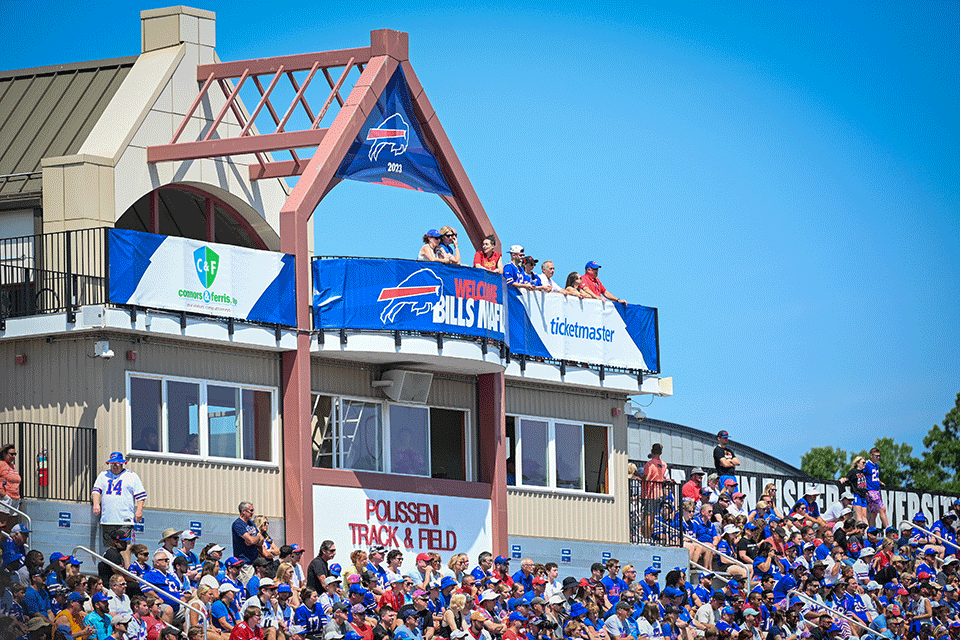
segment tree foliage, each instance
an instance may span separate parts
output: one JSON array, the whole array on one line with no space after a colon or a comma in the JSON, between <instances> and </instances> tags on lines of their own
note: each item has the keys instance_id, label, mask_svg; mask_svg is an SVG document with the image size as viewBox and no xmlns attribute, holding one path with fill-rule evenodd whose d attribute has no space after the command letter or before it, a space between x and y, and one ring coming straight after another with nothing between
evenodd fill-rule
<instances>
[{"instance_id":1,"label":"tree foliage","mask_svg":"<svg viewBox=\"0 0 960 640\"><path fill-rule=\"evenodd\" d=\"M923 440L925 450L921 459L917 460L912 469L914 485L919 489L928 490L940 490L960 493L960 394L958 392L954 407L946 415L941 426L934 425Z\"/></svg>"},{"instance_id":2,"label":"tree foliage","mask_svg":"<svg viewBox=\"0 0 960 640\"><path fill-rule=\"evenodd\" d=\"M812 477L824 481L834 481L839 477L846 474L849 456L847 451L829 446L824 447L814 447L801 457L801 470Z\"/></svg>"},{"instance_id":3,"label":"tree foliage","mask_svg":"<svg viewBox=\"0 0 960 640\"><path fill-rule=\"evenodd\" d=\"M922 441L925 448L920 458L913 456L913 448L909 445L895 442L892 438L878 438L873 446L881 451L880 478L888 486L960 493L960 393L958 393L953 407L946 415L941 425L934 425ZM848 471L848 461L854 457L842 449L827 446L813 448L801 457L801 470L814 478L831 482ZM857 454L869 460L869 448Z\"/></svg>"}]
</instances>

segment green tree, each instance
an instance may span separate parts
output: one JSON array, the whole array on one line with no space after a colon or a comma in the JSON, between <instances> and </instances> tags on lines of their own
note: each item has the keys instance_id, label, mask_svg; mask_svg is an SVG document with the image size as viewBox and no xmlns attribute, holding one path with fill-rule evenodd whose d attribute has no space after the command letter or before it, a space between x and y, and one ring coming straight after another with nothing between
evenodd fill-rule
<instances>
[{"instance_id":1,"label":"green tree","mask_svg":"<svg viewBox=\"0 0 960 640\"><path fill-rule=\"evenodd\" d=\"M923 440L925 450L921 458L913 465L913 478L916 488L926 490L934 489L952 492L960 492L960 394L958 392L954 407L946 415L941 426L934 425Z\"/></svg>"},{"instance_id":2,"label":"green tree","mask_svg":"<svg viewBox=\"0 0 960 640\"><path fill-rule=\"evenodd\" d=\"M824 481L833 481L846 474L849 457L849 453L842 449L829 446L823 447L814 447L801 457L801 470L812 477Z\"/></svg>"},{"instance_id":3,"label":"green tree","mask_svg":"<svg viewBox=\"0 0 960 640\"><path fill-rule=\"evenodd\" d=\"M874 444L875 448L879 449L881 455L880 464L880 480L890 487L902 487L909 488L914 486L913 479L913 471L921 460L912 455L912 446L905 444L897 444L891 437L877 439ZM869 450L865 450L858 454L869 460Z\"/></svg>"}]
</instances>

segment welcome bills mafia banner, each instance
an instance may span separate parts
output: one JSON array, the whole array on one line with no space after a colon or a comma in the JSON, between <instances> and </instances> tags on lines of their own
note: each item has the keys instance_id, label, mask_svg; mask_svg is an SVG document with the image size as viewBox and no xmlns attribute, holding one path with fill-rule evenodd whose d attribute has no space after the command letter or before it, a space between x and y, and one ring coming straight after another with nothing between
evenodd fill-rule
<instances>
[{"instance_id":1,"label":"welcome bills mafia banner","mask_svg":"<svg viewBox=\"0 0 960 640\"><path fill-rule=\"evenodd\" d=\"M415 116L409 88L402 70L399 66L388 83L340 165L336 177L405 188L443 195L453 195L450 188L439 167L435 156L424 147L421 128Z\"/></svg>"},{"instance_id":2,"label":"welcome bills mafia banner","mask_svg":"<svg viewBox=\"0 0 960 640\"><path fill-rule=\"evenodd\" d=\"M511 352L531 356L640 370L650 372L659 372L659 356L657 322L657 309L638 305L624 305L596 300L585 300L556 293L521 291L511 287L508 302Z\"/></svg>"},{"instance_id":3,"label":"welcome bills mafia banner","mask_svg":"<svg viewBox=\"0 0 960 640\"><path fill-rule=\"evenodd\" d=\"M500 276L482 270L405 260L367 259L323 259L313 261L314 302L315 328L334 329L346 328L359 329L428 331L475 336L505 342L507 337L503 282Z\"/></svg>"},{"instance_id":4,"label":"welcome bills mafia banner","mask_svg":"<svg viewBox=\"0 0 960 640\"><path fill-rule=\"evenodd\" d=\"M184 238L157 235L129 230L110 229L109 237L110 302L276 324L296 326L294 256Z\"/></svg>"}]
</instances>

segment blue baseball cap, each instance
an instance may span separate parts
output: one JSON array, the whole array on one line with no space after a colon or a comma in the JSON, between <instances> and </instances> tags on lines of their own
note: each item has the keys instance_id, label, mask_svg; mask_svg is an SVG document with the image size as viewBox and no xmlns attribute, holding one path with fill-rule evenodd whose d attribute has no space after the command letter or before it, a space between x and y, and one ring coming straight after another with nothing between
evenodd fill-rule
<instances>
[{"instance_id":1,"label":"blue baseball cap","mask_svg":"<svg viewBox=\"0 0 960 640\"><path fill-rule=\"evenodd\" d=\"M725 606L721 609L721 613L724 614L728 615L732 615L736 613L736 611L733 607L728 605L729 606Z\"/></svg>"},{"instance_id":2,"label":"blue baseball cap","mask_svg":"<svg viewBox=\"0 0 960 640\"><path fill-rule=\"evenodd\" d=\"M578 602L574 602L571 606L570 613L570 618L575 618L586 614L589 612L586 608L582 603Z\"/></svg>"},{"instance_id":3,"label":"blue baseball cap","mask_svg":"<svg viewBox=\"0 0 960 640\"><path fill-rule=\"evenodd\" d=\"M685 573L688 571L688 568L680 566L676 566L673 570L678 572Z\"/></svg>"},{"instance_id":4,"label":"blue baseball cap","mask_svg":"<svg viewBox=\"0 0 960 640\"><path fill-rule=\"evenodd\" d=\"M510 560L510 558L505 556L500 555L495 558L494 563L497 564L509 564Z\"/></svg>"},{"instance_id":5,"label":"blue baseball cap","mask_svg":"<svg viewBox=\"0 0 960 640\"><path fill-rule=\"evenodd\" d=\"M431 229L427 231L425 235L432 238L440 238L441 234L435 229Z\"/></svg>"},{"instance_id":6,"label":"blue baseball cap","mask_svg":"<svg viewBox=\"0 0 960 640\"><path fill-rule=\"evenodd\" d=\"M19 562L24 556L16 551L12 553L7 553L3 558L3 562L4 566L11 564L15 562Z\"/></svg>"},{"instance_id":7,"label":"blue baseball cap","mask_svg":"<svg viewBox=\"0 0 960 640\"><path fill-rule=\"evenodd\" d=\"M349 590L349 594L354 594L367 595L368 590L360 585L355 583L350 585Z\"/></svg>"},{"instance_id":8,"label":"blue baseball cap","mask_svg":"<svg viewBox=\"0 0 960 640\"><path fill-rule=\"evenodd\" d=\"M803 604L803 601L797 596L792 596L789 601L789 606L794 606L797 604Z\"/></svg>"},{"instance_id":9,"label":"blue baseball cap","mask_svg":"<svg viewBox=\"0 0 960 640\"><path fill-rule=\"evenodd\" d=\"M277 588L277 593L292 593L292 589L290 585L286 583L281 583Z\"/></svg>"},{"instance_id":10,"label":"blue baseball cap","mask_svg":"<svg viewBox=\"0 0 960 640\"><path fill-rule=\"evenodd\" d=\"M71 555L68 560L67 564L78 566L82 564L82 561Z\"/></svg>"},{"instance_id":11,"label":"blue baseball cap","mask_svg":"<svg viewBox=\"0 0 960 640\"><path fill-rule=\"evenodd\" d=\"M111 453L107 461L107 464L126 464L127 461L121 452L115 452L117 451Z\"/></svg>"},{"instance_id":12,"label":"blue baseball cap","mask_svg":"<svg viewBox=\"0 0 960 640\"><path fill-rule=\"evenodd\" d=\"M93 603L101 602L105 602L109 601L109 597L103 592L98 592L93 595L91 599Z\"/></svg>"},{"instance_id":13,"label":"blue baseball cap","mask_svg":"<svg viewBox=\"0 0 960 640\"><path fill-rule=\"evenodd\" d=\"M661 569L651 566L650 566L645 569L644 574L644 575L657 574L661 573Z\"/></svg>"},{"instance_id":14,"label":"blue baseball cap","mask_svg":"<svg viewBox=\"0 0 960 640\"><path fill-rule=\"evenodd\" d=\"M915 522L926 522L926 519L927 520L925 516L922 512L918 512L913 518L914 523Z\"/></svg>"},{"instance_id":15,"label":"blue baseball cap","mask_svg":"<svg viewBox=\"0 0 960 640\"><path fill-rule=\"evenodd\" d=\"M342 571L342 568L340 564L334 564L329 566L329 569L332 575L340 576Z\"/></svg>"},{"instance_id":16,"label":"blue baseball cap","mask_svg":"<svg viewBox=\"0 0 960 640\"><path fill-rule=\"evenodd\" d=\"M590 261L585 264L584 270L585 269L600 269L601 265L594 261Z\"/></svg>"},{"instance_id":17,"label":"blue baseball cap","mask_svg":"<svg viewBox=\"0 0 960 640\"><path fill-rule=\"evenodd\" d=\"M290 545L293 553L301 553L305 550L299 544L295 543L294 543Z\"/></svg>"},{"instance_id":18,"label":"blue baseball cap","mask_svg":"<svg viewBox=\"0 0 960 640\"><path fill-rule=\"evenodd\" d=\"M58 561L63 558L67 557L69 557L64 554L60 552L55 552L50 555L49 560L51 562Z\"/></svg>"},{"instance_id":19,"label":"blue baseball cap","mask_svg":"<svg viewBox=\"0 0 960 640\"><path fill-rule=\"evenodd\" d=\"M81 602L86 601L87 597L80 593L76 592L71 592L67 597L67 601L70 603L77 602Z\"/></svg>"},{"instance_id":20,"label":"blue baseball cap","mask_svg":"<svg viewBox=\"0 0 960 640\"><path fill-rule=\"evenodd\" d=\"M444 576L441 580L439 585L441 590L445 589L449 587L456 587L458 584L456 580L450 576Z\"/></svg>"},{"instance_id":21,"label":"blue baseball cap","mask_svg":"<svg viewBox=\"0 0 960 640\"><path fill-rule=\"evenodd\" d=\"M509 619L511 621L523 621L527 620L527 616L519 612L514 612L510 614Z\"/></svg>"}]
</instances>

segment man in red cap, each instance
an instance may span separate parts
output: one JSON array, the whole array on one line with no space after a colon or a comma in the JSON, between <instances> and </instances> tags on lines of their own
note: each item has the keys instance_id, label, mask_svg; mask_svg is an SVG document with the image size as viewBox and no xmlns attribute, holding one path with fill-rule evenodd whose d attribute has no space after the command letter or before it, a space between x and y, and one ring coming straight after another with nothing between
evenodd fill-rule
<instances>
[{"instance_id":1,"label":"man in red cap","mask_svg":"<svg viewBox=\"0 0 960 640\"><path fill-rule=\"evenodd\" d=\"M429 584L433 578L434 572L431 563L431 556L427 553L419 553L416 558L416 569L406 574L411 578L414 589L421 589L425 591L429 589Z\"/></svg>"},{"instance_id":2,"label":"man in red cap","mask_svg":"<svg viewBox=\"0 0 960 640\"><path fill-rule=\"evenodd\" d=\"M605 298L626 305L626 301L617 297L608 291L601 282L598 277L598 271L602 266L594 261L586 262L584 273L581 277L582 286L590 291L602 299Z\"/></svg>"}]
</instances>

